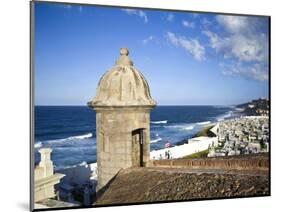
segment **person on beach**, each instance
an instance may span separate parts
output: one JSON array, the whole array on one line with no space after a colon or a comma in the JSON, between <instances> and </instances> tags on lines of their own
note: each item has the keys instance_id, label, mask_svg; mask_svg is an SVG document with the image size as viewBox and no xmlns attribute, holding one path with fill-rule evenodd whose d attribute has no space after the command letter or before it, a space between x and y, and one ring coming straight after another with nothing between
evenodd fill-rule
<instances>
[{"instance_id":1,"label":"person on beach","mask_svg":"<svg viewBox=\"0 0 281 212\"><path fill-rule=\"evenodd\" d=\"M171 159L171 153L169 149L167 152L167 159Z\"/></svg>"}]
</instances>

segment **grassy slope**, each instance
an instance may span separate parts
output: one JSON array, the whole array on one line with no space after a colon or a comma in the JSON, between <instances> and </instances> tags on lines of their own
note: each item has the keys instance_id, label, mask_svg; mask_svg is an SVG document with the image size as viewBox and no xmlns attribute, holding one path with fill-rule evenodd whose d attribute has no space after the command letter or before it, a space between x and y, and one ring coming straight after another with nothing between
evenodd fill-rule
<instances>
[{"instance_id":1,"label":"grassy slope","mask_svg":"<svg viewBox=\"0 0 281 212\"><path fill-rule=\"evenodd\" d=\"M207 156L209 152L208 148L207 150L202 151L200 152L194 153L190 155L184 157L182 158L189 159L198 158L202 158L207 157Z\"/></svg>"},{"instance_id":2,"label":"grassy slope","mask_svg":"<svg viewBox=\"0 0 281 212\"><path fill-rule=\"evenodd\" d=\"M209 130L211 129L215 126L213 125L205 127L204 128L193 136L193 138L202 136L211 137L215 137L215 134Z\"/></svg>"}]
</instances>

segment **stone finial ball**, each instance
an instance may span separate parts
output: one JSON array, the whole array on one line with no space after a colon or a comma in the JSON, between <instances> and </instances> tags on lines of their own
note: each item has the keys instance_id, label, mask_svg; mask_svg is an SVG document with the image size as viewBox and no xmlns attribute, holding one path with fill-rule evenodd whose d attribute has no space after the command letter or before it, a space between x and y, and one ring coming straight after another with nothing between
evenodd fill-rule
<instances>
[{"instance_id":1,"label":"stone finial ball","mask_svg":"<svg viewBox=\"0 0 281 212\"><path fill-rule=\"evenodd\" d=\"M126 48L121 48L120 51L120 55L124 55L128 56L129 52L130 51Z\"/></svg>"}]
</instances>

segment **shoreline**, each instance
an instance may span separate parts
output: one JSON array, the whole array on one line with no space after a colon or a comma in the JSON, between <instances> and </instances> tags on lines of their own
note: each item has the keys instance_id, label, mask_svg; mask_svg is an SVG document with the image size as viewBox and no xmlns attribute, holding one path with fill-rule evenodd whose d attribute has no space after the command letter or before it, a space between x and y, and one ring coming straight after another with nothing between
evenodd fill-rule
<instances>
[{"instance_id":1,"label":"shoreline","mask_svg":"<svg viewBox=\"0 0 281 212\"><path fill-rule=\"evenodd\" d=\"M165 150L170 150L172 148L177 147L181 147L188 144L188 140L193 139L195 139L199 137L205 137L209 138L209 137L205 136L195 136L200 133L205 133L206 129L209 131L219 123L220 121L212 123L211 123L205 126L200 130L194 134L191 138L187 138L181 141L180 141L168 148L163 148L155 150L150 151L150 153L155 152L161 152ZM55 169L55 171L59 171L73 168L81 166L89 165L98 163L96 162L98 161L83 161L80 163L75 165L64 167L57 169ZM183 142L185 143L180 143Z\"/></svg>"},{"instance_id":2,"label":"shoreline","mask_svg":"<svg viewBox=\"0 0 281 212\"><path fill-rule=\"evenodd\" d=\"M215 136L211 129L220 123L225 121L228 120L245 117L250 117L254 118L263 117L265 116L251 116L247 115L244 111L236 110L240 108L238 107L234 107L231 111L227 113L225 117L221 120L215 121L217 122L212 122L206 125L201 129L189 138L184 139L175 143L176 144L171 144L171 147L167 148L163 148L155 150L149 151L151 152L149 153L156 154L155 152L161 152L162 156L165 156L165 151L171 150L171 148L179 147L183 147L187 148L183 145L187 145L189 144L189 140L199 138L197 137L215 138ZM84 161L79 164L74 165L66 167L61 167L57 169L55 168L56 171L65 170L65 169L74 168L78 166L82 166L86 164L94 164L97 162L95 161ZM211 136L207 136L210 135L211 133ZM197 152L192 152L195 153ZM189 155L184 155L187 156Z\"/></svg>"},{"instance_id":3,"label":"shoreline","mask_svg":"<svg viewBox=\"0 0 281 212\"><path fill-rule=\"evenodd\" d=\"M208 150L209 153L209 148L218 146L219 142L219 137L216 133L219 126L223 122L229 120L233 120L237 119L238 120L244 118L248 119L252 119L267 118L264 116L241 116L239 117L231 118L223 121L219 121L208 126L206 126L201 130L194 135L201 135L200 133L202 130L206 134L206 130L211 132L216 136L210 137L203 136L195 137L191 138L187 140L189 142L183 144L157 150L150 151L150 161L157 161L167 159L178 159L187 157L191 155L198 154L200 155L200 153ZM86 179L86 176L78 174L83 170L81 169L88 170L88 177L92 182L96 182L98 174L97 171L97 162L91 161L93 162L83 162L77 165L74 165L70 167L55 170L56 173L63 173L78 176L82 179ZM250 156L248 155L240 155L237 157ZM224 156L223 158L231 158L231 156ZM166 158L168 151L169 153L169 158ZM253 152L249 155L255 155ZM201 157L199 158L203 159L206 157ZM194 158L189 158L192 159ZM89 176L90 173L90 178Z\"/></svg>"},{"instance_id":4,"label":"shoreline","mask_svg":"<svg viewBox=\"0 0 281 212\"><path fill-rule=\"evenodd\" d=\"M172 119L166 122L167 117L151 119L151 124L152 132L150 141L151 150L158 150L164 148L165 143L169 142L171 146L180 145L187 142L188 139L194 137L195 133L198 133L204 127L211 123L215 122L220 119L228 117L233 109L222 105L223 109L213 109L213 116L208 117L208 112L194 116L191 121L181 118L183 114L186 110L188 115L188 108L181 112L181 109L176 115L168 116ZM96 152L96 128L92 130L85 130L78 133L71 132L70 130L63 130L63 134L49 138L49 136L36 139L34 145L35 150L45 147L52 148L54 151L52 157L54 161L56 170L68 168L78 165L83 162L92 163L96 161L95 150ZM72 152L82 153L82 151L78 151L77 148L88 148L86 147L92 148L91 153L88 149L84 156L72 155ZM40 161L39 155L35 153L35 164ZM83 139L88 138L88 133L93 133L90 139ZM153 121L162 122L158 124L152 124ZM167 111L179 110L171 108ZM67 151L63 151L63 147L67 147ZM160 110L161 117L164 112ZM194 108L196 111L201 109ZM203 112L207 110L204 108ZM163 128L156 128L160 126ZM162 123L163 121L168 123Z\"/></svg>"},{"instance_id":5,"label":"shoreline","mask_svg":"<svg viewBox=\"0 0 281 212\"><path fill-rule=\"evenodd\" d=\"M169 152L170 158L169 159L172 159L184 157L192 154L200 152L206 150L211 146L217 146L218 144L218 137L215 132L216 132L219 122L218 122L210 124L203 129L196 133L192 138L184 140L186 142L185 143L167 148L165 148L157 150L152 150L150 153L150 159L155 160L168 159L164 157L167 153L165 152ZM205 136L201 136L193 137L201 132L202 132L206 133L206 127L208 131L215 135L211 137Z\"/></svg>"}]
</instances>

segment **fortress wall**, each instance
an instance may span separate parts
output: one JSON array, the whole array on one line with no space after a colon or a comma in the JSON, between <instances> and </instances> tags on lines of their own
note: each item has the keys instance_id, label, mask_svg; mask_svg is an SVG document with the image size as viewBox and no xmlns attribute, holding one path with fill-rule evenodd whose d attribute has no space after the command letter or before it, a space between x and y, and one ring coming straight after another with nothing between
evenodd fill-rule
<instances>
[{"instance_id":1,"label":"fortress wall","mask_svg":"<svg viewBox=\"0 0 281 212\"><path fill-rule=\"evenodd\" d=\"M151 162L151 166L156 167L164 167L177 168L206 169L210 168L215 169L229 169L250 170L267 170L269 167L269 162L268 158L236 158L238 159L233 158L227 159L229 158L205 158L203 159L182 159L160 160L152 160Z\"/></svg>"}]
</instances>

